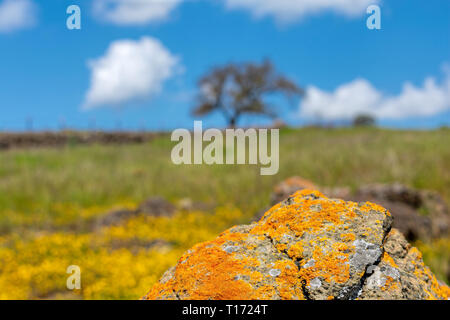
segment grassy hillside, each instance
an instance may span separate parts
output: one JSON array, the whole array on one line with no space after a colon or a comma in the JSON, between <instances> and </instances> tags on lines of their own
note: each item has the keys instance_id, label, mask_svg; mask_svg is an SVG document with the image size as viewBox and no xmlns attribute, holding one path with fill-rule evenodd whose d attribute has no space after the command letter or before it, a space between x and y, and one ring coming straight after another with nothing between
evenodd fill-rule
<instances>
[{"instance_id":1,"label":"grassy hillside","mask_svg":"<svg viewBox=\"0 0 450 320\"><path fill-rule=\"evenodd\" d=\"M209 239L232 224L248 222L257 211L268 205L270 193L274 184L292 175L299 175L320 185L356 187L361 184L399 182L415 187L436 190L450 203L450 130L444 129L433 131L394 131L371 128L351 129L327 129L308 128L299 130L283 129L280 136L280 170L277 176L260 176L258 166L176 166L171 163L170 154L173 144L168 135L143 144L109 146L101 145L73 145L56 149L47 148L3 151L0 156L0 288L11 288L0 293L0 298L67 297L100 298L137 298L146 291L167 267L174 263L181 252L196 242ZM89 221L115 208L134 207L143 200L155 194L174 202L184 198L209 204L217 209L210 212L179 213L173 218L136 218L121 226L93 232L87 226ZM79 264L85 272L83 289L73 296L65 291L65 268L71 264ZM442 254L429 253L430 261L440 259L434 268L441 275L446 271L440 267L448 262L448 244L438 246L447 254L447 259L442 259ZM149 247L149 241L164 240L165 246Z\"/></svg>"}]
</instances>

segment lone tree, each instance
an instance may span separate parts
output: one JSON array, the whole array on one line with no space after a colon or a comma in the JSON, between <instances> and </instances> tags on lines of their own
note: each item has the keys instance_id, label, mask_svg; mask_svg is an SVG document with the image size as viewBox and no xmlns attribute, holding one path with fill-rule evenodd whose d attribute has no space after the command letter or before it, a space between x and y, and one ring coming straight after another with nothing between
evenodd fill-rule
<instances>
[{"instance_id":1,"label":"lone tree","mask_svg":"<svg viewBox=\"0 0 450 320\"><path fill-rule=\"evenodd\" d=\"M376 122L375 118L371 115L365 114L359 114L361 115L357 115L353 120L353 126L374 126Z\"/></svg>"},{"instance_id":2,"label":"lone tree","mask_svg":"<svg viewBox=\"0 0 450 320\"><path fill-rule=\"evenodd\" d=\"M199 80L198 84L199 88L198 103L193 112L194 115L199 116L205 115L215 111L221 112L224 116L230 127L235 127L240 117L245 114L254 114L265 115L274 118L276 117L276 111L264 99L270 94L281 94L290 99L294 97L303 95L304 91L293 82L282 75L277 73L274 67L270 61L266 61L260 64L247 63L239 64L228 64L220 67L214 68Z\"/></svg>"}]
</instances>

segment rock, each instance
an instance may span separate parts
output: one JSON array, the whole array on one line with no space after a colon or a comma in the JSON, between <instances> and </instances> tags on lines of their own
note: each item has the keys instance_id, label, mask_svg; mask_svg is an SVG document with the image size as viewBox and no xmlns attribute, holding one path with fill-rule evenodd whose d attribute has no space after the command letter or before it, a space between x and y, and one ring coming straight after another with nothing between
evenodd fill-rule
<instances>
[{"instance_id":1,"label":"rock","mask_svg":"<svg viewBox=\"0 0 450 320\"><path fill-rule=\"evenodd\" d=\"M147 214L153 216L171 216L176 212L176 207L165 199L161 197L151 197L142 203L137 209L137 214Z\"/></svg>"},{"instance_id":2,"label":"rock","mask_svg":"<svg viewBox=\"0 0 450 320\"><path fill-rule=\"evenodd\" d=\"M146 215L158 217L162 216L169 217L173 216L176 210L175 206L163 198L156 196L148 199L139 205L137 209L133 210L129 209L124 209L116 210L109 212L98 218L93 221L91 228L95 230L100 229L104 227L116 225L120 224L124 221L139 215Z\"/></svg>"},{"instance_id":3,"label":"rock","mask_svg":"<svg viewBox=\"0 0 450 320\"><path fill-rule=\"evenodd\" d=\"M450 212L443 198L437 192L426 190L417 190L398 183L392 184L374 184L362 186L352 193L349 187L316 187L330 198L335 198L359 202L372 201L384 207L390 211L394 217L394 227L398 229L406 236L407 240L412 241L419 239L437 238L449 236L450 227ZM291 194L299 190L315 188L310 186L315 186L312 182L299 177L291 177L275 186L271 198L272 205L284 200ZM255 219L259 221L264 211L260 211L255 215Z\"/></svg>"},{"instance_id":4,"label":"rock","mask_svg":"<svg viewBox=\"0 0 450 320\"><path fill-rule=\"evenodd\" d=\"M450 291L449 287L438 282L427 266L424 266L421 253L417 249L409 244L398 230L393 229L386 238L384 245L384 252L380 262L366 279L361 291L360 299L408 299L412 300L433 299L448 299L450 295Z\"/></svg>"},{"instance_id":5,"label":"rock","mask_svg":"<svg viewBox=\"0 0 450 320\"><path fill-rule=\"evenodd\" d=\"M398 202L403 203L413 208L420 208L422 202L419 190L418 191L398 183L388 185L376 184L363 186L358 189L356 193L357 196L363 196L368 198L372 198L388 200L394 202Z\"/></svg>"},{"instance_id":6,"label":"rock","mask_svg":"<svg viewBox=\"0 0 450 320\"><path fill-rule=\"evenodd\" d=\"M121 210L116 210L109 212L98 218L93 220L92 224L92 228L93 230L97 230L102 228L105 227L118 225L123 222L123 221L135 216L137 211L133 210L125 209L119 209Z\"/></svg>"},{"instance_id":7,"label":"rock","mask_svg":"<svg viewBox=\"0 0 450 320\"><path fill-rule=\"evenodd\" d=\"M321 187L319 190L324 194L331 198L342 199L346 200L350 198L352 194L351 188L347 187Z\"/></svg>"},{"instance_id":8,"label":"rock","mask_svg":"<svg viewBox=\"0 0 450 320\"><path fill-rule=\"evenodd\" d=\"M272 207L258 223L230 228L214 240L196 245L182 256L176 266L167 271L159 282L149 292L143 299L234 299L238 300L259 299L400 299L448 299L450 292L449 287L438 283L434 276L424 264L417 249L411 247L399 232L391 229L392 217L387 210L377 204L348 202L327 198L318 191L302 190L294 194L285 201Z\"/></svg>"},{"instance_id":9,"label":"rock","mask_svg":"<svg viewBox=\"0 0 450 320\"><path fill-rule=\"evenodd\" d=\"M181 210L190 212L197 211L207 212L213 210L215 206L214 204L201 202L193 201L192 199L188 198L182 198L184 199L180 199L177 203L177 207Z\"/></svg>"}]
</instances>

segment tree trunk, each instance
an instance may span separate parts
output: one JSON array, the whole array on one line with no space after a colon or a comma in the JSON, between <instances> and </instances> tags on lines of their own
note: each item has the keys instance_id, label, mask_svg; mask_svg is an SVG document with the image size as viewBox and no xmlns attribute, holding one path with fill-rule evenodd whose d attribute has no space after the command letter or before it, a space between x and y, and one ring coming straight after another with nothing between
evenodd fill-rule
<instances>
[{"instance_id":1,"label":"tree trunk","mask_svg":"<svg viewBox=\"0 0 450 320\"><path fill-rule=\"evenodd\" d=\"M231 117L229 121L229 127L234 129L236 126L237 121L237 117Z\"/></svg>"}]
</instances>

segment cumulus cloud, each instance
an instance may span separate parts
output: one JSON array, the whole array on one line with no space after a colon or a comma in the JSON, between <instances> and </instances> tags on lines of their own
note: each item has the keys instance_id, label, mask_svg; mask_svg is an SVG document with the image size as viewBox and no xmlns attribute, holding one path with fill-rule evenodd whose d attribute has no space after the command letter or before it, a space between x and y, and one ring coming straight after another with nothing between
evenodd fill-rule
<instances>
[{"instance_id":1,"label":"cumulus cloud","mask_svg":"<svg viewBox=\"0 0 450 320\"><path fill-rule=\"evenodd\" d=\"M93 7L96 14L105 20L120 25L142 25L154 22L162 21L167 19L174 8L175 8L184 0L94 0Z\"/></svg>"},{"instance_id":2,"label":"cumulus cloud","mask_svg":"<svg viewBox=\"0 0 450 320\"><path fill-rule=\"evenodd\" d=\"M86 96L83 109L87 110L103 106L115 106L135 99L148 97L160 93L164 82L175 74L179 68L178 58L170 53L156 38L144 37L137 41L129 40L119 40L111 43L104 56L97 59L91 60L88 64L91 71L91 84Z\"/></svg>"},{"instance_id":3,"label":"cumulus cloud","mask_svg":"<svg viewBox=\"0 0 450 320\"><path fill-rule=\"evenodd\" d=\"M0 32L4 33L11 32L33 26L36 22L36 15L37 9L34 3L30 0L4 0L0 2Z\"/></svg>"},{"instance_id":4,"label":"cumulus cloud","mask_svg":"<svg viewBox=\"0 0 450 320\"><path fill-rule=\"evenodd\" d=\"M277 20L285 23L301 19L308 15L313 15L325 12L332 12L351 17L357 16L365 13L368 6L379 2L379 0L224 0L227 8L232 9L244 9L250 11L255 17L259 18L267 16L273 16Z\"/></svg>"},{"instance_id":5,"label":"cumulus cloud","mask_svg":"<svg viewBox=\"0 0 450 320\"><path fill-rule=\"evenodd\" d=\"M300 116L308 119L317 118L328 120L346 120L351 119L358 115L365 114L374 116L380 119L398 119L414 117L423 117L435 115L445 111L450 110L450 74L447 74L444 80L440 83L433 77L426 78L422 86L417 87L410 83L405 83L401 91L398 95L387 95L374 87L371 83L364 79L357 79L349 83L341 85L332 92L327 92L313 86L308 87L306 97L300 106Z\"/></svg>"}]
</instances>

